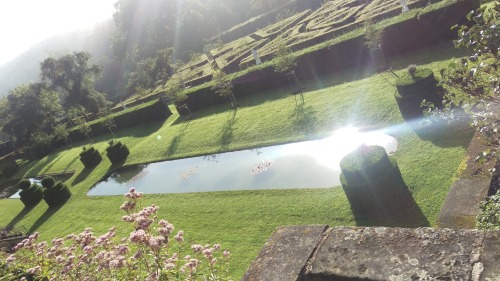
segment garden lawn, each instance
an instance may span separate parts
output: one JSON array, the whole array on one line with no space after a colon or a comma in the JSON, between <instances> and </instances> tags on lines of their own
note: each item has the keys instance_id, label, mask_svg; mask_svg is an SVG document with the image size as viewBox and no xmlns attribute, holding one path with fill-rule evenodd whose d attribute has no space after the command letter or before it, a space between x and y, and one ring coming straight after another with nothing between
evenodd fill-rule
<instances>
[{"instance_id":1,"label":"garden lawn","mask_svg":"<svg viewBox=\"0 0 500 281\"><path fill-rule=\"evenodd\" d=\"M456 125L423 133L410 126L402 119L394 98L396 78L385 71L381 76L369 68L347 71L305 82L305 106L297 106L287 87L239 100L240 108L233 111L228 104L196 112L192 120L185 121L175 113L162 123L147 124L118 132L118 137L131 151L125 165L134 164L207 154L324 137L337 128L350 125L368 129L385 129L399 141L399 147L395 155L406 183L430 225L434 223L456 171L460 164L471 137L468 127ZM232 252L231 273L235 280L241 277L272 232L281 225L321 224L336 225L357 225L341 187L323 189L273 190L154 195L145 195L144 205L154 203L160 206L160 218L164 218L185 231L188 243L220 243ZM99 235L115 224L119 234L126 236L132 229L120 221L121 213L119 207L124 199L120 196L86 197L86 192L100 179L114 168L105 156L100 164L93 170L84 170L78 158L83 142L71 148L63 148L41 160L25 166L16 176L23 177L74 170L76 174L66 182L74 196L59 209L48 209L44 201L32 209L24 209L20 200L8 199L0 200L0 225L25 226L30 232L39 231L43 240L81 231L90 225ZM446 67L451 57L461 55L448 43L400 57L390 62L399 75L408 64L414 63L432 68L437 74L439 68ZM96 139L95 146L103 153L111 136L104 136ZM408 222L416 226L417 222Z\"/></svg>"}]
</instances>

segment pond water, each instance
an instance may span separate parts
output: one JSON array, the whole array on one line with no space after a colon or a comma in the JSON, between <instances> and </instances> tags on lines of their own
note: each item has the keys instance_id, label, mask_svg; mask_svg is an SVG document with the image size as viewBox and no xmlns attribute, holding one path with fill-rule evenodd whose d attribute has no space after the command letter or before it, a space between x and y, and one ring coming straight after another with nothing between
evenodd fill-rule
<instances>
[{"instance_id":1,"label":"pond water","mask_svg":"<svg viewBox=\"0 0 500 281\"><path fill-rule=\"evenodd\" d=\"M91 196L110 195L121 195L127 193L130 187L134 187L139 191L147 194L201 192L236 190L315 188L326 188L340 185L340 161L344 156L358 147L362 144L383 146L388 153L393 153L397 148L397 141L392 137L382 132L375 131L360 133L358 129L349 127L335 131L330 137L319 140L294 143L261 148L217 154L162 162L122 168L113 173L93 187L87 194Z\"/></svg>"}]
</instances>

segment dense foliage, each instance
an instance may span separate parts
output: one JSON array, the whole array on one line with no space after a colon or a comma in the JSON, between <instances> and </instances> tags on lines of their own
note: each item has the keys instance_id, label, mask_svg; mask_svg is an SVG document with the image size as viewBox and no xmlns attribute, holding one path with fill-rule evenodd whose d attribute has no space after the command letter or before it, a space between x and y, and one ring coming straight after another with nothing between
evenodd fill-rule
<instances>
[{"instance_id":1,"label":"dense foliage","mask_svg":"<svg viewBox=\"0 0 500 281\"><path fill-rule=\"evenodd\" d=\"M472 117L474 126L478 127L480 131L492 147L476 158L479 163L484 163L492 160L494 162L498 160L499 137L500 123L499 116L492 111L493 107L499 108L500 96L500 6L497 2L492 7L484 6L476 11L473 11L466 17L474 23L470 26L458 26L458 33L459 39L454 41L456 48L464 48L471 52L469 56L462 58L441 71L442 77L442 84L447 86L450 90L446 95L443 102L445 106L444 115L439 112L433 112L438 115L455 117L454 112L458 108L465 109Z\"/></svg>"},{"instance_id":2,"label":"dense foliage","mask_svg":"<svg viewBox=\"0 0 500 281\"><path fill-rule=\"evenodd\" d=\"M494 195L489 197L486 201L481 202L480 207L482 211L477 218L476 226L480 229L493 229L500 230L500 191L496 191L498 192Z\"/></svg>"}]
</instances>

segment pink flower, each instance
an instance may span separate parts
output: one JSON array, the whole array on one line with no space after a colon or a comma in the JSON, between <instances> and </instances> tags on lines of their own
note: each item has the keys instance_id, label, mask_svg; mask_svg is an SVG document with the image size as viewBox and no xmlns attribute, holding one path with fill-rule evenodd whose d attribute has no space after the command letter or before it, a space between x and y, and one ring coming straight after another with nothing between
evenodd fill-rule
<instances>
[{"instance_id":1,"label":"pink flower","mask_svg":"<svg viewBox=\"0 0 500 281\"><path fill-rule=\"evenodd\" d=\"M194 253L199 253L203 250L203 246L198 244L194 244L196 245L192 245L191 248L192 249Z\"/></svg>"},{"instance_id":2,"label":"pink flower","mask_svg":"<svg viewBox=\"0 0 500 281\"><path fill-rule=\"evenodd\" d=\"M182 243L180 242L184 242L184 238L183 237L184 233L181 229L174 238L177 242Z\"/></svg>"},{"instance_id":3,"label":"pink flower","mask_svg":"<svg viewBox=\"0 0 500 281\"><path fill-rule=\"evenodd\" d=\"M217 251L220 250L221 246L220 244L214 244L213 249L215 250L213 251Z\"/></svg>"},{"instance_id":4,"label":"pink flower","mask_svg":"<svg viewBox=\"0 0 500 281\"><path fill-rule=\"evenodd\" d=\"M41 266L36 266L32 268L29 268L27 271L28 274L36 275L39 275L42 271L42 270Z\"/></svg>"},{"instance_id":5,"label":"pink flower","mask_svg":"<svg viewBox=\"0 0 500 281\"><path fill-rule=\"evenodd\" d=\"M6 263L10 263L15 261L16 260L16 256L15 254L11 254L6 260Z\"/></svg>"},{"instance_id":6,"label":"pink flower","mask_svg":"<svg viewBox=\"0 0 500 281\"><path fill-rule=\"evenodd\" d=\"M229 251L225 250L224 249L223 256L226 258L228 258L231 254Z\"/></svg>"},{"instance_id":7,"label":"pink flower","mask_svg":"<svg viewBox=\"0 0 500 281\"><path fill-rule=\"evenodd\" d=\"M130 234L130 238L131 242L136 243L141 243L146 241L146 234L144 230L143 229L139 229L139 230L134 231Z\"/></svg>"},{"instance_id":8,"label":"pink flower","mask_svg":"<svg viewBox=\"0 0 500 281\"><path fill-rule=\"evenodd\" d=\"M212 257L213 249L211 248L207 248L203 250L202 253L207 259L211 259Z\"/></svg>"}]
</instances>

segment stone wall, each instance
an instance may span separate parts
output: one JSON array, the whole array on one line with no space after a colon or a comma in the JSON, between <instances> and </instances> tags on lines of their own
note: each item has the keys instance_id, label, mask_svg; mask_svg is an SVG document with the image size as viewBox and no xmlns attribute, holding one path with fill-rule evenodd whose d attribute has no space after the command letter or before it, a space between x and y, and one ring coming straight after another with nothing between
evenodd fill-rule
<instances>
[{"instance_id":1,"label":"stone wall","mask_svg":"<svg viewBox=\"0 0 500 281\"><path fill-rule=\"evenodd\" d=\"M269 239L242 279L243 281L270 280L277 281L281 280L294 281L377 280L500 280L500 231L488 231L421 228L349 227L338 227L330 228L325 225L314 225L312 226L295 226L278 228Z\"/></svg>"}]
</instances>

